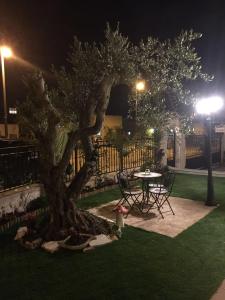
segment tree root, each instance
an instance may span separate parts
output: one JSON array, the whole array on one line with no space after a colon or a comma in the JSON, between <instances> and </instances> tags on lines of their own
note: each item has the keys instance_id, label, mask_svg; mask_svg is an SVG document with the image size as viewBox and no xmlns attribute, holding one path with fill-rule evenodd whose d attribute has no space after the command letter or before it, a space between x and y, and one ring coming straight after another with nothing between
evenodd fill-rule
<instances>
[{"instance_id":1,"label":"tree root","mask_svg":"<svg viewBox=\"0 0 225 300\"><path fill-rule=\"evenodd\" d=\"M103 234L108 235L112 233L112 227L110 223L106 220L92 214L87 211L78 209L76 212L75 219L76 221L74 226L77 231L81 233L91 234L95 235L99 234Z\"/></svg>"},{"instance_id":2,"label":"tree root","mask_svg":"<svg viewBox=\"0 0 225 300\"><path fill-rule=\"evenodd\" d=\"M62 240L71 235L75 236L79 236L83 234L96 235L102 234L109 235L113 233L112 224L106 220L92 214L87 211L79 209L76 209L73 213L72 218L75 222L71 223L71 217L70 222L66 221L67 225L66 227L55 227L51 222L51 218L46 215L46 220L45 224L40 225L32 224L32 227L30 227L30 224L27 224L28 229L28 233L24 242L28 239L32 242L40 238L44 241L55 241ZM27 248L33 248L27 243Z\"/></svg>"}]
</instances>

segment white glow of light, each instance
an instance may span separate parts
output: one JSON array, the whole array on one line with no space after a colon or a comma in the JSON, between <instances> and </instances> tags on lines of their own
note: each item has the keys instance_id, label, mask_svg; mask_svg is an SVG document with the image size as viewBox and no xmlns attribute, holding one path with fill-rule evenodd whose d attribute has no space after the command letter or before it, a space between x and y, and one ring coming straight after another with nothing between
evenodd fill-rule
<instances>
[{"instance_id":1,"label":"white glow of light","mask_svg":"<svg viewBox=\"0 0 225 300\"><path fill-rule=\"evenodd\" d=\"M128 135L131 135L131 133L132 132L128 131Z\"/></svg>"},{"instance_id":2,"label":"white glow of light","mask_svg":"<svg viewBox=\"0 0 225 300\"><path fill-rule=\"evenodd\" d=\"M12 56L12 52L11 48L10 48L6 46L2 46L0 47L1 55L5 58L10 58Z\"/></svg>"},{"instance_id":3,"label":"white glow of light","mask_svg":"<svg viewBox=\"0 0 225 300\"><path fill-rule=\"evenodd\" d=\"M221 109L223 106L223 100L221 97L217 96L211 96L213 97L204 98L200 99L196 104L196 111L200 114L211 115L209 114L214 113Z\"/></svg>"},{"instance_id":4,"label":"white glow of light","mask_svg":"<svg viewBox=\"0 0 225 300\"><path fill-rule=\"evenodd\" d=\"M136 84L136 90L141 91L143 91L145 88L145 82L143 81L138 81Z\"/></svg>"},{"instance_id":5,"label":"white glow of light","mask_svg":"<svg viewBox=\"0 0 225 300\"><path fill-rule=\"evenodd\" d=\"M17 114L17 108L11 108L10 106L9 110L9 114Z\"/></svg>"},{"instance_id":6,"label":"white glow of light","mask_svg":"<svg viewBox=\"0 0 225 300\"><path fill-rule=\"evenodd\" d=\"M146 131L147 135L150 136L153 134L154 134L154 128L148 128Z\"/></svg>"}]
</instances>

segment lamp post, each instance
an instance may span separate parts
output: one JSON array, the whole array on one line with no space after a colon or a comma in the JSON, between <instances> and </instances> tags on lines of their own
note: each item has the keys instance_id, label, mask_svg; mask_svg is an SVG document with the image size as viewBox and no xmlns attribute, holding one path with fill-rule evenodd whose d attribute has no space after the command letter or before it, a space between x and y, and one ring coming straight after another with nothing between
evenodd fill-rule
<instances>
[{"instance_id":1,"label":"lamp post","mask_svg":"<svg viewBox=\"0 0 225 300\"><path fill-rule=\"evenodd\" d=\"M211 132L212 128L211 115L221 109L223 105L223 99L217 96L212 96L212 97L200 99L197 103L196 106L196 110L198 113L206 116L206 121L207 137L206 141L207 151L208 175L207 182L207 198L205 202L205 204L209 206L213 206L217 205L217 204L214 198L214 188L213 184L212 167L212 160L211 139Z\"/></svg>"},{"instance_id":2,"label":"lamp post","mask_svg":"<svg viewBox=\"0 0 225 300\"><path fill-rule=\"evenodd\" d=\"M136 92L135 107L135 129L137 126L137 104L138 92L141 92L145 90L145 81L143 80L139 80L136 82L135 89L136 87Z\"/></svg>"},{"instance_id":3,"label":"lamp post","mask_svg":"<svg viewBox=\"0 0 225 300\"><path fill-rule=\"evenodd\" d=\"M1 60L2 76L3 94L4 113L4 121L5 133L5 137L8 138L8 110L7 106L6 89L5 71L5 58L10 58L12 55L12 51L9 47L3 46L1 46L0 49Z\"/></svg>"}]
</instances>

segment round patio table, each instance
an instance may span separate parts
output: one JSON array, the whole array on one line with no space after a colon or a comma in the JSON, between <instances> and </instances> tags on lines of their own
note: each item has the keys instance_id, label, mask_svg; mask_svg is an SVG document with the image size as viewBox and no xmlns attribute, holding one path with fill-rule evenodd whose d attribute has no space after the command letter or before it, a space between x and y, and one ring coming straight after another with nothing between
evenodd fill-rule
<instances>
[{"instance_id":1,"label":"round patio table","mask_svg":"<svg viewBox=\"0 0 225 300\"><path fill-rule=\"evenodd\" d=\"M153 179L158 178L162 176L162 174L154 172L136 172L138 173L134 173L134 176L138 178L142 179L143 185L143 193L142 206L143 210L145 206L146 205L150 204L149 185L150 181Z\"/></svg>"}]
</instances>

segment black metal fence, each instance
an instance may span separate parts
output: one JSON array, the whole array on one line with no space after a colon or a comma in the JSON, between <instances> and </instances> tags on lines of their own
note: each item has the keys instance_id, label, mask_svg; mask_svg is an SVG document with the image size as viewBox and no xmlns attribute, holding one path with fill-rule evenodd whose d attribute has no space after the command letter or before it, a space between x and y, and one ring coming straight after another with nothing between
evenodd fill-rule
<instances>
[{"instance_id":1,"label":"black metal fence","mask_svg":"<svg viewBox=\"0 0 225 300\"><path fill-rule=\"evenodd\" d=\"M23 146L0 148L0 191L29 183L36 182L39 180L39 152L34 146L26 145L28 146ZM98 151L98 174L99 176L119 171L121 167L121 158L122 160L123 169L135 169L140 167L150 161L154 162L154 143L153 139L148 139L143 143L137 142L131 145L124 147L122 153L113 145L105 141L97 141L95 146ZM186 138L186 168L204 168L207 164L206 157L205 136L201 135L188 135ZM85 161L84 155L82 149L76 148L73 152L70 161L70 170L67 174L65 180L70 181L75 174L80 170ZM212 146L213 162L219 162L221 153L221 134L215 134L212 138ZM168 141L168 148L167 152L168 160L168 165L174 166L175 158L175 143L174 136L170 135Z\"/></svg>"},{"instance_id":2,"label":"black metal fence","mask_svg":"<svg viewBox=\"0 0 225 300\"><path fill-rule=\"evenodd\" d=\"M138 168L144 164L148 161L154 161L154 143L153 139L148 139L143 143L137 142L131 145L123 147L122 152L115 146L103 140L98 141L94 144L98 152L97 169L98 167L98 175L103 175L120 171L121 165L121 159L122 161L122 165L125 170L133 169ZM85 161L84 155L81 148L76 148L73 153L71 157L70 163L72 167L72 171L71 174L67 175L67 180L71 180L71 179L81 168Z\"/></svg>"},{"instance_id":3,"label":"black metal fence","mask_svg":"<svg viewBox=\"0 0 225 300\"><path fill-rule=\"evenodd\" d=\"M0 191L26 184L36 182L39 180L39 152L34 146L19 146L17 147L0 148ZM123 169L133 169L138 168L148 161L153 161L154 152L153 149L154 143L152 139L147 139L144 144L138 143L124 147L123 150L122 156L116 147L105 141L96 141L95 146L98 152L98 158L97 162L98 170L98 176L119 171L120 169L121 157L122 159ZM85 161L83 152L81 148L75 148L70 160L70 164L65 180L70 181L83 165Z\"/></svg>"},{"instance_id":4,"label":"black metal fence","mask_svg":"<svg viewBox=\"0 0 225 300\"><path fill-rule=\"evenodd\" d=\"M189 168L207 168L207 157L206 140L206 136L204 135L188 135L186 138L186 167ZM221 138L222 138L221 134L213 134L212 137L211 141L212 153L212 161L215 165L215 163L219 163L221 158Z\"/></svg>"},{"instance_id":5,"label":"black metal fence","mask_svg":"<svg viewBox=\"0 0 225 300\"><path fill-rule=\"evenodd\" d=\"M0 191L3 190L18 186L37 181L39 176L38 168L39 162L39 154L36 148L28 145L29 146L21 146L4 148L0 148Z\"/></svg>"},{"instance_id":6,"label":"black metal fence","mask_svg":"<svg viewBox=\"0 0 225 300\"><path fill-rule=\"evenodd\" d=\"M186 149L186 168L196 169L197 168L207 168L207 162L206 135L198 135L192 134L185 137ZM212 163L219 163L221 156L221 139L222 137L220 133L216 134L213 134L211 142L212 148ZM170 135L168 139L168 147L167 151L168 165L175 166L175 135Z\"/></svg>"}]
</instances>

